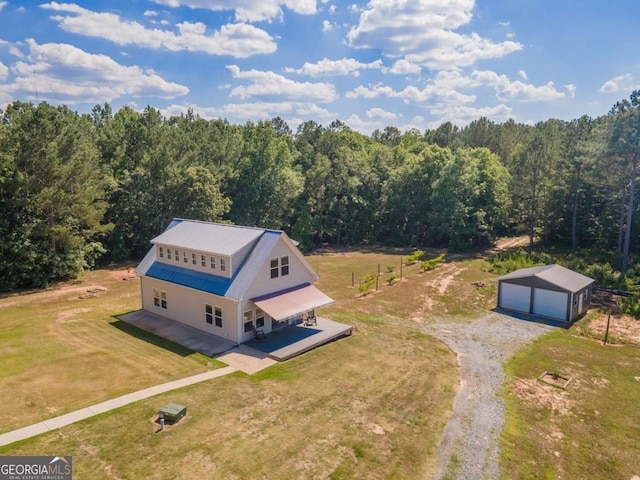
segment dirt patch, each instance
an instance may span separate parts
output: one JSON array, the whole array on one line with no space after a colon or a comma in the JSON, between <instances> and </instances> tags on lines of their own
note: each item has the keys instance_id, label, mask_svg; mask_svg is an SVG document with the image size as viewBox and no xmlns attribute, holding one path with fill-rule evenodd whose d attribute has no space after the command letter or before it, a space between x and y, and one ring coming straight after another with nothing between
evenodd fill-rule
<instances>
[{"instance_id":1,"label":"dirt patch","mask_svg":"<svg viewBox=\"0 0 640 480\"><path fill-rule=\"evenodd\" d=\"M70 321L78 314L87 313L93 310L90 308L75 308L77 309L72 309L61 312L56 319L56 323L65 323Z\"/></svg>"},{"instance_id":2,"label":"dirt patch","mask_svg":"<svg viewBox=\"0 0 640 480\"><path fill-rule=\"evenodd\" d=\"M617 344L628 344L640 346L640 321L626 315L618 314L610 316L609 328L608 343ZM595 317L588 322L588 326L591 336L599 340L603 340L606 331L608 315L604 314Z\"/></svg>"},{"instance_id":3,"label":"dirt patch","mask_svg":"<svg viewBox=\"0 0 640 480\"><path fill-rule=\"evenodd\" d=\"M513 392L526 402L530 403L538 407L547 408L561 415L569 415L571 411L571 401L568 397L567 393L561 389L556 388L550 385L547 385L537 379L518 379L513 386Z\"/></svg>"}]
</instances>

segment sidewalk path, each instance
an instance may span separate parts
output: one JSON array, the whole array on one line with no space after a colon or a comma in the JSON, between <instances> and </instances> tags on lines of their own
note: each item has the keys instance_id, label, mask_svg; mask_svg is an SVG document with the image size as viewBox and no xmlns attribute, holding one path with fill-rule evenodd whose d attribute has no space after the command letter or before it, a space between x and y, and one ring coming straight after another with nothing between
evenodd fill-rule
<instances>
[{"instance_id":1,"label":"sidewalk path","mask_svg":"<svg viewBox=\"0 0 640 480\"><path fill-rule=\"evenodd\" d=\"M112 399L35 424L12 431L0 434L0 447L57 429L99 414L169 391L229 374L238 370L237 368L230 366L158 385Z\"/></svg>"}]
</instances>

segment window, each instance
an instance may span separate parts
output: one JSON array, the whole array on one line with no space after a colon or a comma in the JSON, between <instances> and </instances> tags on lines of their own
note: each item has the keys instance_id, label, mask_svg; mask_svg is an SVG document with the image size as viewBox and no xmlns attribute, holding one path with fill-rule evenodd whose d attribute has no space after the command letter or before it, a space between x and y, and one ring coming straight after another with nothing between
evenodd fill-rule
<instances>
[{"instance_id":1,"label":"window","mask_svg":"<svg viewBox=\"0 0 640 480\"><path fill-rule=\"evenodd\" d=\"M167 249L167 259L170 260L172 259L172 253L171 249Z\"/></svg>"},{"instance_id":2,"label":"window","mask_svg":"<svg viewBox=\"0 0 640 480\"><path fill-rule=\"evenodd\" d=\"M217 269L216 268L216 261L215 257L211 256L210 259L210 268L213 270Z\"/></svg>"},{"instance_id":3,"label":"window","mask_svg":"<svg viewBox=\"0 0 640 480\"><path fill-rule=\"evenodd\" d=\"M160 258L164 258L164 251L163 247L159 247L159 256Z\"/></svg>"},{"instance_id":4,"label":"window","mask_svg":"<svg viewBox=\"0 0 640 480\"><path fill-rule=\"evenodd\" d=\"M253 312L251 311L245 311L243 315L244 323L244 332L247 333L252 331L253 329Z\"/></svg>"},{"instance_id":5,"label":"window","mask_svg":"<svg viewBox=\"0 0 640 480\"><path fill-rule=\"evenodd\" d=\"M180 260L180 254L179 250L176 249L174 252L175 252L175 261L179 262Z\"/></svg>"},{"instance_id":6,"label":"window","mask_svg":"<svg viewBox=\"0 0 640 480\"><path fill-rule=\"evenodd\" d=\"M213 309L212 305L208 304L205 304L205 320L207 324L213 324Z\"/></svg>"},{"instance_id":7,"label":"window","mask_svg":"<svg viewBox=\"0 0 640 480\"><path fill-rule=\"evenodd\" d=\"M167 296L165 291L162 291L157 289L153 289L154 301L154 305L163 309L167 309Z\"/></svg>"},{"instance_id":8,"label":"window","mask_svg":"<svg viewBox=\"0 0 640 480\"><path fill-rule=\"evenodd\" d=\"M272 279L277 278L280 276L285 276L289 275L289 256L283 256L279 258L272 258L270 261L270 276Z\"/></svg>"},{"instance_id":9,"label":"window","mask_svg":"<svg viewBox=\"0 0 640 480\"><path fill-rule=\"evenodd\" d=\"M226 260L222 258L220 260L220 270L222 271L226 271Z\"/></svg>"},{"instance_id":10,"label":"window","mask_svg":"<svg viewBox=\"0 0 640 480\"><path fill-rule=\"evenodd\" d=\"M197 257L195 253L192 253L192 264L195 265L197 264Z\"/></svg>"},{"instance_id":11,"label":"window","mask_svg":"<svg viewBox=\"0 0 640 480\"><path fill-rule=\"evenodd\" d=\"M188 259L187 252L185 251L183 251L183 259L184 263L188 263Z\"/></svg>"},{"instance_id":12,"label":"window","mask_svg":"<svg viewBox=\"0 0 640 480\"><path fill-rule=\"evenodd\" d=\"M201 265L202 267L206 267L206 257L205 255L201 255Z\"/></svg>"},{"instance_id":13,"label":"window","mask_svg":"<svg viewBox=\"0 0 640 480\"><path fill-rule=\"evenodd\" d=\"M289 274L289 258L288 256L284 256L280 258L280 264L281 276L285 276Z\"/></svg>"},{"instance_id":14,"label":"window","mask_svg":"<svg viewBox=\"0 0 640 480\"><path fill-rule=\"evenodd\" d=\"M256 317L255 319L257 328L263 328L265 323L265 319L264 312L260 309L256 309Z\"/></svg>"},{"instance_id":15,"label":"window","mask_svg":"<svg viewBox=\"0 0 640 480\"><path fill-rule=\"evenodd\" d=\"M218 307L214 307L214 315L215 325L218 327L222 327L222 312L221 308Z\"/></svg>"}]
</instances>

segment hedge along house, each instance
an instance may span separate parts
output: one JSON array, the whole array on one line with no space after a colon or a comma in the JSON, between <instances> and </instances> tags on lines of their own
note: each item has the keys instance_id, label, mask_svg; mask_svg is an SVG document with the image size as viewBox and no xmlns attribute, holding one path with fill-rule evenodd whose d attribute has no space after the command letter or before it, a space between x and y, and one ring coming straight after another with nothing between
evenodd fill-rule
<instances>
[{"instance_id":1,"label":"hedge along house","mask_svg":"<svg viewBox=\"0 0 640 480\"><path fill-rule=\"evenodd\" d=\"M574 321L586 312L590 304L594 280L588 277L556 264L550 265L521 269L498 278L498 291L497 306L502 309L569 322Z\"/></svg>"},{"instance_id":2,"label":"hedge along house","mask_svg":"<svg viewBox=\"0 0 640 480\"><path fill-rule=\"evenodd\" d=\"M291 239L283 231L178 219L174 219L163 233L151 240L153 246L135 270L141 278L142 309L218 336L239 344L252 339L257 328L266 334L280 327L299 322L304 313L335 302L312 285L320 278Z\"/></svg>"}]
</instances>

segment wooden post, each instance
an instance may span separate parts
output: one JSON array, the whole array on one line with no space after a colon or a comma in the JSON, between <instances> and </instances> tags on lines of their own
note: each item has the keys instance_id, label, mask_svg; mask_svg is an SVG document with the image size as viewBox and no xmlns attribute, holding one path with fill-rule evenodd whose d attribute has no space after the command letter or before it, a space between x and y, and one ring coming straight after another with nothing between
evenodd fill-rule
<instances>
[{"instance_id":1,"label":"wooden post","mask_svg":"<svg viewBox=\"0 0 640 480\"><path fill-rule=\"evenodd\" d=\"M609 311L605 333L604 339L603 342L606 346L608 339L608 335L609 331L610 321L611 312Z\"/></svg>"},{"instance_id":2,"label":"wooden post","mask_svg":"<svg viewBox=\"0 0 640 480\"><path fill-rule=\"evenodd\" d=\"M380 264L378 264L378 276L380 276Z\"/></svg>"},{"instance_id":3,"label":"wooden post","mask_svg":"<svg viewBox=\"0 0 640 480\"><path fill-rule=\"evenodd\" d=\"M376 276L376 291L378 291L378 284L379 280L379 276L380 275Z\"/></svg>"},{"instance_id":4,"label":"wooden post","mask_svg":"<svg viewBox=\"0 0 640 480\"><path fill-rule=\"evenodd\" d=\"M352 287L354 287L355 283L355 274L356 273L352 272Z\"/></svg>"},{"instance_id":5,"label":"wooden post","mask_svg":"<svg viewBox=\"0 0 640 480\"><path fill-rule=\"evenodd\" d=\"M400 280L402 280L403 276L403 264L402 255L400 258Z\"/></svg>"}]
</instances>

